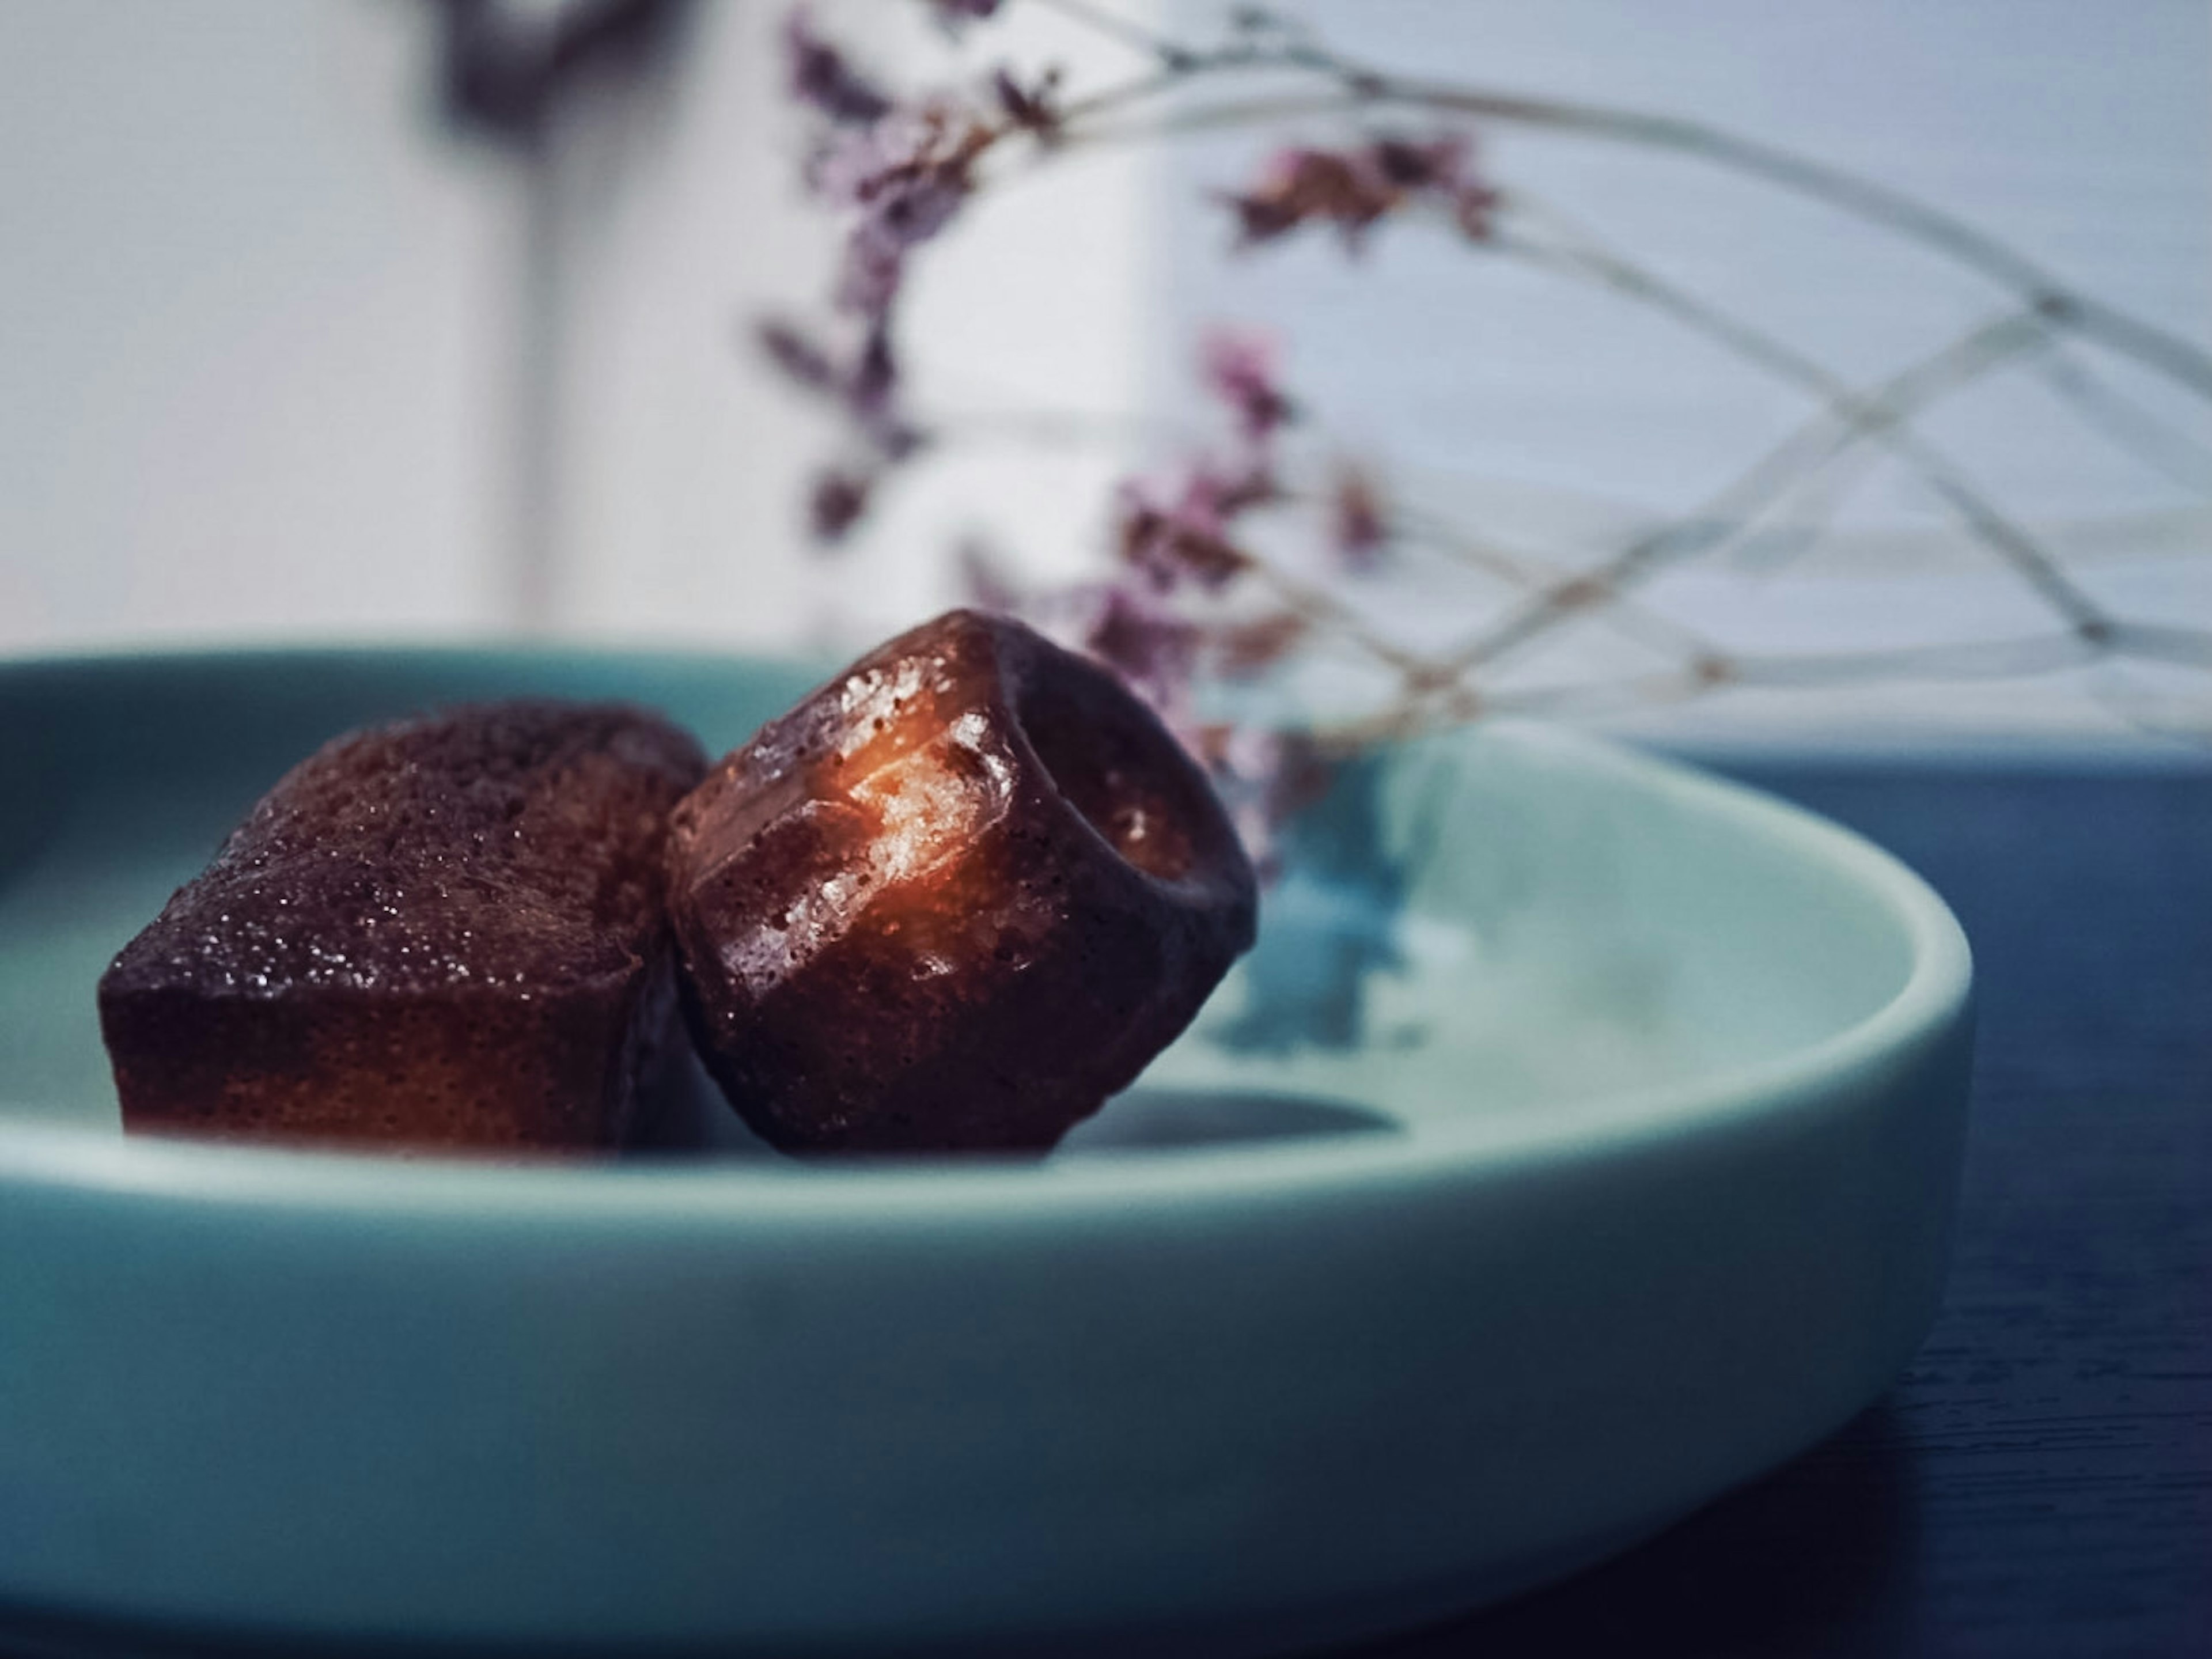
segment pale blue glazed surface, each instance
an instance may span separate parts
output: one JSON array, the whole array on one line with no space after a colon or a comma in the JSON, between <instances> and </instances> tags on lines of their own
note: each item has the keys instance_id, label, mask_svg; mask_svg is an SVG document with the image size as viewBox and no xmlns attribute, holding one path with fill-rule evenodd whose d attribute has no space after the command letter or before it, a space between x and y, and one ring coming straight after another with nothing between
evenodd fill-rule
<instances>
[{"instance_id":1,"label":"pale blue glazed surface","mask_svg":"<svg viewBox=\"0 0 2212 1659\"><path fill-rule=\"evenodd\" d=\"M653 702L726 748L804 686L794 670L700 658L433 651L216 656L0 666L0 1607L159 1627L507 1642L1024 1644L1071 1633L1234 1650L1419 1619L1515 1588L1636 1536L1802 1449L1874 1397L1912 1352L1935 1310L1957 1175L1968 1048L1966 944L1934 896L1884 854L1797 811L1585 739L1504 727L1405 750L1349 779L1304 831L1253 957L1150 1077L1046 1164L796 1168L742 1149L592 1168L469 1165L125 1142L92 1017L98 971L283 767L343 726L466 696L544 690Z\"/></svg>"}]
</instances>

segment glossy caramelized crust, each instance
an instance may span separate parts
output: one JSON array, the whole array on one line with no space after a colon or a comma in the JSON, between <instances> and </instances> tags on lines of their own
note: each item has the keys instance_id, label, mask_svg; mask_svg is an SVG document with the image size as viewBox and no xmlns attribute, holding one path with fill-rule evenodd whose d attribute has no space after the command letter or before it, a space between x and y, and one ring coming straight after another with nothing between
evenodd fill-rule
<instances>
[{"instance_id":1,"label":"glossy caramelized crust","mask_svg":"<svg viewBox=\"0 0 2212 1659\"><path fill-rule=\"evenodd\" d=\"M629 1130L638 1071L671 1022L672 980L663 905L663 848L668 811L705 771L692 739L653 714L619 706L510 701L343 736L295 767L261 800L199 875L118 957L100 984L100 1015L130 1129L424 1146L578 1147L617 1144Z\"/></svg>"},{"instance_id":2,"label":"glossy caramelized crust","mask_svg":"<svg viewBox=\"0 0 2212 1659\"><path fill-rule=\"evenodd\" d=\"M708 1067L738 1111L770 1143L796 1150L1026 1149L1045 1147L1133 1077L1188 1023L1254 933L1255 882L1248 858L1202 773L1151 712L1103 671L1007 619L956 611L871 653L725 760L675 813L669 847L671 912L679 945L686 1011Z\"/></svg>"}]
</instances>

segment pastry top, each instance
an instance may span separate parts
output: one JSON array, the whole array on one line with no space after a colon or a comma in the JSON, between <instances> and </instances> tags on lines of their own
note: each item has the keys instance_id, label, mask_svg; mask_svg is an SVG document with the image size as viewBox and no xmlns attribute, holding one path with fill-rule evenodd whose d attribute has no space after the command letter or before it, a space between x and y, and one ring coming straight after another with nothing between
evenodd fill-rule
<instances>
[{"instance_id":1,"label":"pastry top","mask_svg":"<svg viewBox=\"0 0 2212 1659\"><path fill-rule=\"evenodd\" d=\"M114 961L102 988L111 994L166 988L258 999L298 990L551 992L631 972L661 921L661 848L668 811L704 775L705 758L692 738L656 714L623 705L523 700L469 706L337 738L286 774L224 842L213 860Z\"/></svg>"},{"instance_id":2,"label":"pastry top","mask_svg":"<svg viewBox=\"0 0 2212 1659\"><path fill-rule=\"evenodd\" d=\"M721 761L672 819L669 860L678 891L678 923L696 969L711 961L750 995L764 995L851 933L896 934L897 952L951 963L977 953L1018 963L1030 940L1064 922L1073 898L1055 868L1020 874L1021 854L1070 835L1095 841L1126 887L1172 898L1184 916L1218 919L1237 952L1251 944L1255 890L1250 863L1202 771L1149 710L1107 672L1009 618L958 609L872 651Z\"/></svg>"}]
</instances>

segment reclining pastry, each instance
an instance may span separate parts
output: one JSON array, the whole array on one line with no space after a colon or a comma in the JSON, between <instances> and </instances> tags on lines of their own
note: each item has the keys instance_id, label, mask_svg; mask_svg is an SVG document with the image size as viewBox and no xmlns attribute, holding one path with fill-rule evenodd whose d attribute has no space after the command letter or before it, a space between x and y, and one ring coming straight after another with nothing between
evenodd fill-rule
<instances>
[{"instance_id":1,"label":"reclining pastry","mask_svg":"<svg viewBox=\"0 0 2212 1659\"><path fill-rule=\"evenodd\" d=\"M201 873L118 956L99 985L99 1012L130 1130L421 1147L585 1148L620 1145L632 1132L641 1072L672 1030L672 972L662 888L668 811L704 774L705 758L692 738L653 714L618 705L518 701L483 704L343 736L299 763L257 805Z\"/></svg>"}]
</instances>

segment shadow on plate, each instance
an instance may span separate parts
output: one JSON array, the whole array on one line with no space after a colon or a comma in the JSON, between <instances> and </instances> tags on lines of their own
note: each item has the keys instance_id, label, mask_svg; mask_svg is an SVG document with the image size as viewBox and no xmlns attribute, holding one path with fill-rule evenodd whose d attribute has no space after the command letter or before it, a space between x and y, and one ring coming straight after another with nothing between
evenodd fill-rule
<instances>
[{"instance_id":1,"label":"shadow on plate","mask_svg":"<svg viewBox=\"0 0 2212 1659\"><path fill-rule=\"evenodd\" d=\"M1139 1086L1113 1100L1068 1134L1053 1156L1184 1150L1214 1146L1401 1133L1396 1121L1372 1109L1334 1101L1267 1092L1178 1090ZM731 1109L688 1047L676 1066L647 1092L647 1127L632 1149L647 1156L671 1154L750 1161L779 1158Z\"/></svg>"},{"instance_id":2,"label":"shadow on plate","mask_svg":"<svg viewBox=\"0 0 2212 1659\"><path fill-rule=\"evenodd\" d=\"M1077 1126L1061 1143L1060 1154L1110 1151L1184 1149L1217 1145L1309 1139L1323 1137L1399 1133L1402 1127L1395 1119L1367 1107L1305 1097L1251 1091L1181 1091L1139 1087L1114 1100L1093 1117Z\"/></svg>"}]
</instances>

